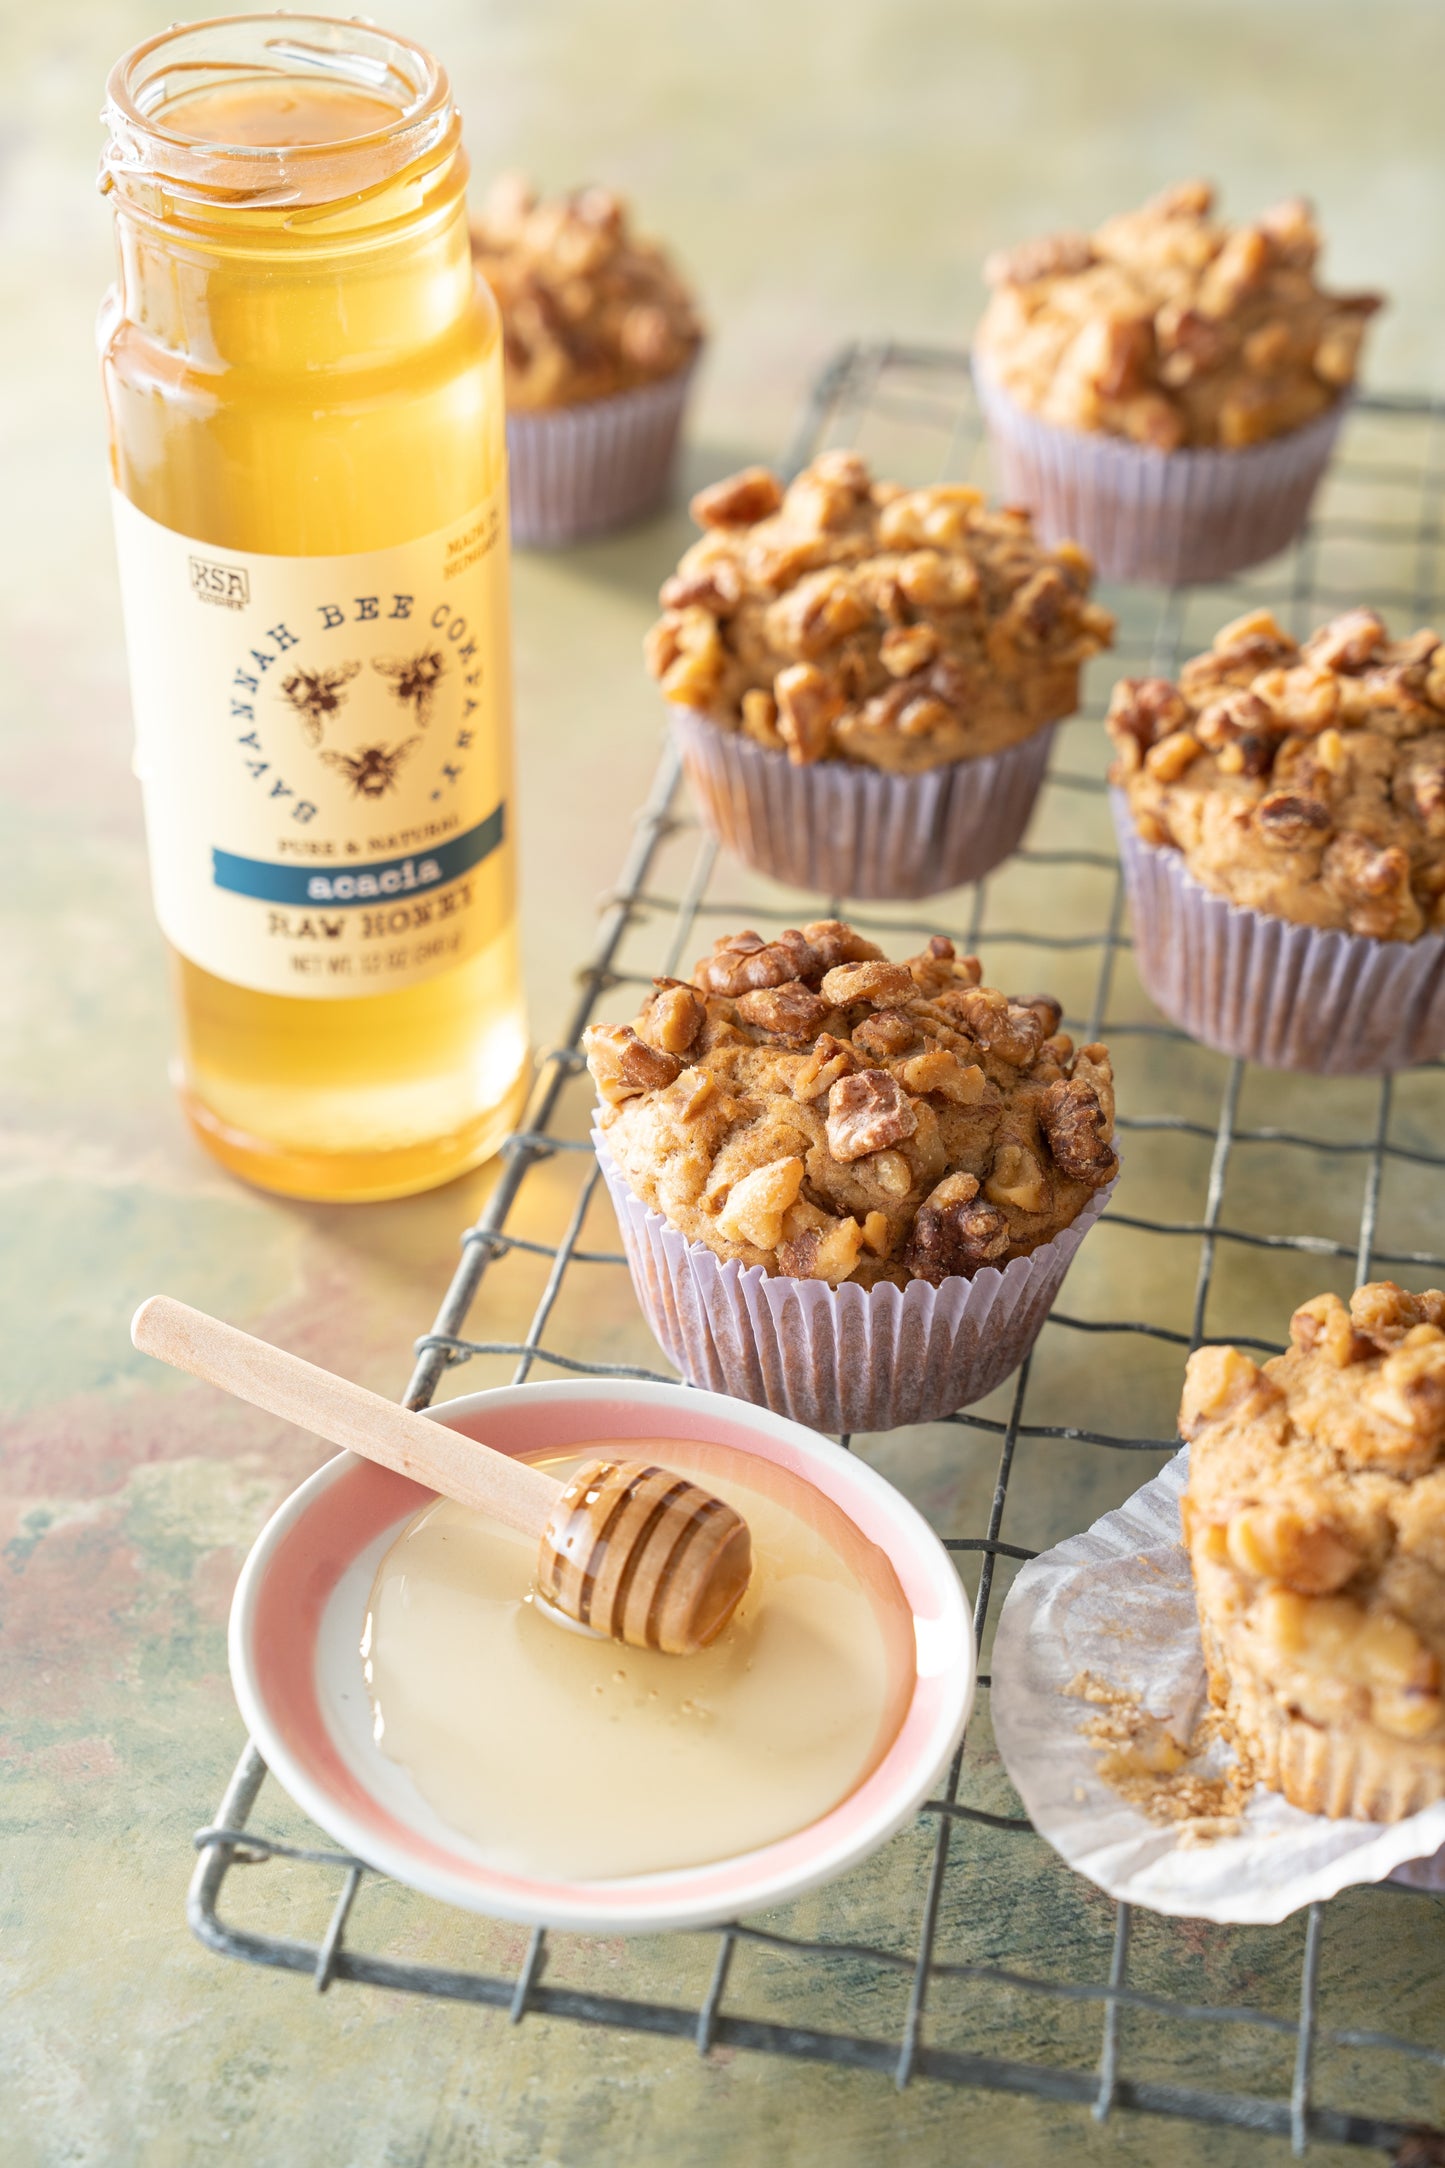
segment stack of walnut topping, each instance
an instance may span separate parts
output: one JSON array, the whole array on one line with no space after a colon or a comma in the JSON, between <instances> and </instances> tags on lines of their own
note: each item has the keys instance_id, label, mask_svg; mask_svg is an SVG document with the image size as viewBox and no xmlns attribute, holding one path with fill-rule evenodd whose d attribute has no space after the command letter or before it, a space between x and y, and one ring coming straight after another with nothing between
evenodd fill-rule
<instances>
[{"instance_id":1,"label":"stack of walnut topping","mask_svg":"<svg viewBox=\"0 0 1445 2168\"><path fill-rule=\"evenodd\" d=\"M1255 223L1231 227L1214 217L1214 190L1195 181L1167 191L1135 211L1110 218L1092 234L1065 231L992 258L985 268L994 292L976 340L989 371L1022 407L1064 427L1118 435L1166 452L1188 447L1237 449L1288 433L1330 408L1355 377L1365 324L1381 302L1373 294L1333 295L1321 290L1313 272L1321 241L1308 205L1296 199L1271 208Z\"/></svg>"},{"instance_id":2,"label":"stack of walnut topping","mask_svg":"<svg viewBox=\"0 0 1445 2168\"><path fill-rule=\"evenodd\" d=\"M1123 680L1115 690L1107 724L1119 753L1113 777L1125 787L1139 834L1150 844L1176 846L1197 879L1234 902L1308 925L1403 942L1445 925L1445 648L1432 630L1393 642L1374 611L1355 608L1321 628L1300 647L1262 610L1224 627L1210 650L1185 664L1177 685L1163 679Z\"/></svg>"},{"instance_id":3,"label":"stack of walnut topping","mask_svg":"<svg viewBox=\"0 0 1445 2168\"><path fill-rule=\"evenodd\" d=\"M593 1025L585 1037L606 1143L634 1192L682 1233L724 1257L788 1276L862 1284L942 1280L1029 1253L1068 1226L1115 1173L1112 1069L1103 1045L1075 1050L1050 996L1017 1001L981 984L980 965L939 936L909 962L895 963L845 923L823 920L766 941L751 931L719 939L688 981L660 980L632 1026Z\"/></svg>"},{"instance_id":4,"label":"stack of walnut topping","mask_svg":"<svg viewBox=\"0 0 1445 2168\"><path fill-rule=\"evenodd\" d=\"M622 201L608 190L594 186L543 202L519 175L500 176L489 192L472 232L472 256L496 297L503 324L508 404L517 411L551 408L597 399L675 375L693 360L703 331L689 291L659 246L632 235Z\"/></svg>"},{"instance_id":5,"label":"stack of walnut topping","mask_svg":"<svg viewBox=\"0 0 1445 2168\"><path fill-rule=\"evenodd\" d=\"M1048 551L1035 541L1027 512L988 509L978 491L954 486L912 490L872 480L867 464L852 452L819 456L785 489L767 469L751 468L699 494L691 509L705 532L660 591L665 614L647 636L647 663L667 698L802 764L837 758L904 774L999 751L1074 711L1081 664L1110 643L1114 621L1089 599L1093 568L1084 553L1069 543Z\"/></svg>"},{"instance_id":6,"label":"stack of walnut topping","mask_svg":"<svg viewBox=\"0 0 1445 2168\"><path fill-rule=\"evenodd\" d=\"M1261 1367L1232 1346L1204 1348L1189 1359L1180 1430L1192 1443L1184 1522L1197 1588L1213 1696L1264 1779L1309 1811L1391 1819L1445 1796L1445 1296L1380 1282L1357 1288L1347 1308L1334 1293L1309 1300L1292 1317L1290 1350Z\"/></svg>"}]
</instances>

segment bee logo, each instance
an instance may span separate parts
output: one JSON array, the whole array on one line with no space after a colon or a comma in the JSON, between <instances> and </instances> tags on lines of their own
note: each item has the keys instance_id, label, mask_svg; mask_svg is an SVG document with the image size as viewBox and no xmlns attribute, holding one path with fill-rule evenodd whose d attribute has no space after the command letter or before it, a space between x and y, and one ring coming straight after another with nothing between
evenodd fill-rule
<instances>
[{"instance_id":1,"label":"bee logo","mask_svg":"<svg viewBox=\"0 0 1445 2168\"><path fill-rule=\"evenodd\" d=\"M381 798L394 788L402 763L421 740L414 736L394 747L379 745L363 747L352 755L328 750L321 753L321 760L344 774L355 796L373 799Z\"/></svg>"},{"instance_id":2,"label":"bee logo","mask_svg":"<svg viewBox=\"0 0 1445 2168\"><path fill-rule=\"evenodd\" d=\"M339 712L346 698L343 688L358 674L361 666L359 662L349 662L334 668L313 670L299 667L281 683L281 695L298 715L306 742L313 747L320 744L325 723Z\"/></svg>"},{"instance_id":3,"label":"bee logo","mask_svg":"<svg viewBox=\"0 0 1445 2168\"><path fill-rule=\"evenodd\" d=\"M426 650L409 657L377 658L371 665L388 683L393 697L412 712L413 720L420 729L429 722L436 687L445 673L446 666L443 654L437 650Z\"/></svg>"}]
</instances>

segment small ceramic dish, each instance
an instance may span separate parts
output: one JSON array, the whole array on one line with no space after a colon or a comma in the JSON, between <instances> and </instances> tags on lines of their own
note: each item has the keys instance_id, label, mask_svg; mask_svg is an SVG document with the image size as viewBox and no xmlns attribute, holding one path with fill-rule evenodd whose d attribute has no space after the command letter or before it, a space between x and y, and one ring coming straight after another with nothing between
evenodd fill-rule
<instances>
[{"instance_id":1,"label":"small ceramic dish","mask_svg":"<svg viewBox=\"0 0 1445 2168\"><path fill-rule=\"evenodd\" d=\"M566 1451L606 1439L693 1436L778 1465L822 1492L886 1555L912 1611L917 1668L912 1694L894 1741L865 1781L830 1813L783 1840L718 1862L649 1875L586 1882L532 1878L498 1870L424 1801L409 1774L376 1747L358 1647L379 1559L431 1493L406 1479L345 1453L320 1468L277 1512L260 1535L241 1573L230 1619L230 1669L241 1714L273 1773L299 1806L333 1839L379 1870L448 1903L501 1918L588 1932L643 1932L710 1925L779 1904L850 1869L902 1827L924 1801L953 1752L972 1706L976 1664L971 1621L958 1575L945 1549L915 1509L867 1464L792 1421L705 1390L629 1381L579 1380L502 1388L447 1402L437 1418L506 1452Z\"/></svg>"}]
</instances>

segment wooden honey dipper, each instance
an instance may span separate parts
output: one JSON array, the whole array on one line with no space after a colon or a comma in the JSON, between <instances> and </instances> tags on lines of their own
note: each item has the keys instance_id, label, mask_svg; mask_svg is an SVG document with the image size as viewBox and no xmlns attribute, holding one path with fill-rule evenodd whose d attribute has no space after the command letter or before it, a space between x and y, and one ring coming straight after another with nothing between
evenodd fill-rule
<instances>
[{"instance_id":1,"label":"wooden honey dipper","mask_svg":"<svg viewBox=\"0 0 1445 2168\"><path fill-rule=\"evenodd\" d=\"M152 1296L135 1312L130 1333L136 1348L423 1485L539 1541L535 1592L566 1621L632 1646L686 1656L710 1644L730 1619L749 1582L752 1549L747 1524L730 1506L690 1481L645 1462L589 1460L566 1483L166 1296Z\"/></svg>"}]
</instances>

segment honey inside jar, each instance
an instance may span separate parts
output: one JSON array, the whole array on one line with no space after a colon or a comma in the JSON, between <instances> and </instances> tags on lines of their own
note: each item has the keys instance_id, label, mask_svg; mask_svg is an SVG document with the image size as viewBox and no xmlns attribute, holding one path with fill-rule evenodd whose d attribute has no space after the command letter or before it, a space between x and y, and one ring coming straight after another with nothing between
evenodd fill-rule
<instances>
[{"instance_id":1,"label":"honey inside jar","mask_svg":"<svg viewBox=\"0 0 1445 2168\"><path fill-rule=\"evenodd\" d=\"M380 1748L407 1769L429 1805L499 1870L574 1880L608 1879L700 1865L748 1852L807 1827L845 1800L876 1767L897 1734L912 1695L916 1658L912 1615L888 1561L821 1493L786 1471L714 1444L600 1441L586 1455L540 1456L537 1463L562 1478L591 1454L650 1460L695 1479L745 1515L753 1538L753 1577L737 1613L714 1645L688 1658L635 1650L566 1630L537 1609L531 1594L535 1544L466 1509L440 1500L408 1524L381 1562L371 1596L361 1654Z\"/></svg>"},{"instance_id":2,"label":"honey inside jar","mask_svg":"<svg viewBox=\"0 0 1445 2168\"><path fill-rule=\"evenodd\" d=\"M263 1186L316 1199L375 1199L433 1186L485 1158L515 1121L527 1053L515 917L504 401L497 313L470 260L460 124L443 71L419 48L361 23L274 14L174 28L128 55L111 76L104 178L116 215L118 276L99 323L137 742L157 912L171 952L179 1029L175 1076L186 1115L215 1157Z\"/></svg>"}]
</instances>

